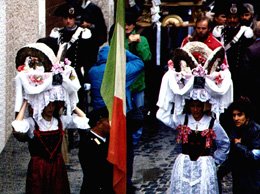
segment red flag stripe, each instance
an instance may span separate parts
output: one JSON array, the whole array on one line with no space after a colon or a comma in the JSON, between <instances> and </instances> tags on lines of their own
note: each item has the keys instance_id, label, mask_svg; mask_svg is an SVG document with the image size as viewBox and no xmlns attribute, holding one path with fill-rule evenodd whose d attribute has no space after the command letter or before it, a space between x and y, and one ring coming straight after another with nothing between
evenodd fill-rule
<instances>
[{"instance_id":1,"label":"red flag stripe","mask_svg":"<svg viewBox=\"0 0 260 194\"><path fill-rule=\"evenodd\" d=\"M111 124L110 139L109 147L108 160L112 163L114 164L114 181L113 181L115 192L119 194L123 194L126 189L126 129L125 131L126 125L126 118L124 114L123 113L123 100L116 97L114 97L113 105L112 118Z\"/></svg>"}]
</instances>

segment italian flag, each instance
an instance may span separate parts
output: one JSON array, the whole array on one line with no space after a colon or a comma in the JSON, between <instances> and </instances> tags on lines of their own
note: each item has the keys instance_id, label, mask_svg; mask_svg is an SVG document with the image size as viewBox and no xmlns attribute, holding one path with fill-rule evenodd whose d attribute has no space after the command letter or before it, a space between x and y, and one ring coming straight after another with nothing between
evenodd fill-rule
<instances>
[{"instance_id":1,"label":"italian flag","mask_svg":"<svg viewBox=\"0 0 260 194\"><path fill-rule=\"evenodd\" d=\"M101 94L109 111L109 118L111 126L110 133L110 137L108 155L108 159L114 166L113 180L113 184L114 190L116 194L126 194L126 184L127 180L126 175L126 135L126 112L125 91L125 87L126 61L126 57L124 44L125 36L125 1L121 0L117 0L116 11L116 18L114 32L111 40L109 52L104 75L101 88Z\"/></svg>"}]
</instances>

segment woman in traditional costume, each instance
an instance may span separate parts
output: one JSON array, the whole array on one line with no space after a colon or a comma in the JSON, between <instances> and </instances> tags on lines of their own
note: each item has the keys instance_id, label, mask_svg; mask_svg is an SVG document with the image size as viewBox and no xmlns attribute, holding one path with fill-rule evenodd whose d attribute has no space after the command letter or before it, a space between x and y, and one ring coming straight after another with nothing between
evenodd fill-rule
<instances>
[{"instance_id":1,"label":"woman in traditional costume","mask_svg":"<svg viewBox=\"0 0 260 194\"><path fill-rule=\"evenodd\" d=\"M222 63L223 59L225 55L222 46L213 51L208 48L206 44L195 41L187 43L184 47L176 49L173 54L173 58L168 63L169 69L165 74L162 80L158 103L159 108L157 114L158 119L168 126L178 131L177 140L182 146L182 152L177 156L172 169L170 189L167 191L171 194L193 193L204 194L219 194L217 174L217 166L221 165L226 159L229 152L230 143L227 134L218 121L220 115L232 100L233 96L232 82L228 66Z\"/></svg>"}]
</instances>

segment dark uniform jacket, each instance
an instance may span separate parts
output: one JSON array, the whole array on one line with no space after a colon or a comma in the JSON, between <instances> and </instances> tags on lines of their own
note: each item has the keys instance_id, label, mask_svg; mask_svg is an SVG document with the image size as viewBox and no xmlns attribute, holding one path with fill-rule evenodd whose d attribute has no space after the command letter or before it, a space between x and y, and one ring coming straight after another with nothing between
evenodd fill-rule
<instances>
[{"instance_id":1,"label":"dark uniform jacket","mask_svg":"<svg viewBox=\"0 0 260 194\"><path fill-rule=\"evenodd\" d=\"M107 28L104 17L103 13L100 7L95 4L96 3L90 2L86 7L82 8L82 19L87 21L93 24L93 25L90 29L92 33L96 40L97 45L98 47L105 43L107 40Z\"/></svg>"},{"instance_id":2,"label":"dark uniform jacket","mask_svg":"<svg viewBox=\"0 0 260 194\"><path fill-rule=\"evenodd\" d=\"M97 59L97 53L93 50L92 46L95 42L94 43L95 39L93 37L87 38L83 38L85 37L81 34L84 32L81 32L77 38L71 45L68 49L65 55L66 59L67 57L71 62L71 67L72 65L75 69L77 73L79 80L81 84L85 83L87 78L83 75L81 70L79 69L83 66L85 73L86 76L88 71L96 61ZM60 37L57 41L57 43L63 43L72 41L72 36L75 34L76 30L80 27L78 27L73 30L69 30L65 28L61 28L59 31Z\"/></svg>"},{"instance_id":3,"label":"dark uniform jacket","mask_svg":"<svg viewBox=\"0 0 260 194\"><path fill-rule=\"evenodd\" d=\"M241 95L245 95L245 89L246 87L243 81L242 81L245 74L242 64L243 63L243 59L245 52L246 48L252 44L254 40L253 37L253 33L252 36L247 38L245 34L247 32L244 32L241 36L237 41L237 42L229 44L232 46L228 49L226 49L226 53L229 66L234 86L234 96L235 98L240 96ZM226 47L233 39L238 33L240 30L242 26L232 27L227 26L222 30L224 41L224 47ZM253 30L248 27L248 31Z\"/></svg>"},{"instance_id":4,"label":"dark uniform jacket","mask_svg":"<svg viewBox=\"0 0 260 194\"><path fill-rule=\"evenodd\" d=\"M259 92L256 92L256 86L260 86L260 75L259 77L260 67L259 63L260 61L260 39L258 38L255 42L246 49L245 55L243 63L243 71L245 72L245 76L242 79L244 80L246 88L246 96L248 96L253 103L255 107L256 112L255 116L255 120L259 123L260 123L260 96Z\"/></svg>"},{"instance_id":5,"label":"dark uniform jacket","mask_svg":"<svg viewBox=\"0 0 260 194\"><path fill-rule=\"evenodd\" d=\"M113 168L112 164L107 161L108 145L108 138L105 142L93 133L89 131L80 131L80 136L79 155L78 153L80 163L83 171L83 181L81 189L81 194L114 194L113 187Z\"/></svg>"}]
</instances>

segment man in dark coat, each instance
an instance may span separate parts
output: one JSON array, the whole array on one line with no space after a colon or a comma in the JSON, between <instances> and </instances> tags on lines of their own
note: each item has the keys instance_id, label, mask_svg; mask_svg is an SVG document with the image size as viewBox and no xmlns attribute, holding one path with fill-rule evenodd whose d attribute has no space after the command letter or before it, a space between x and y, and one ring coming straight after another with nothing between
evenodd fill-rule
<instances>
[{"instance_id":1,"label":"man in dark coat","mask_svg":"<svg viewBox=\"0 0 260 194\"><path fill-rule=\"evenodd\" d=\"M93 55L97 57L98 56L98 52L100 48L103 44L107 42L107 28L103 14L103 13L100 7L92 2L88 0L88 1L83 0L81 5L79 5L80 7L80 15L78 18L81 27L89 29L91 31L93 42L92 40L92 45L88 45L91 47ZM89 82L89 80L87 77L87 82Z\"/></svg>"},{"instance_id":2,"label":"man in dark coat","mask_svg":"<svg viewBox=\"0 0 260 194\"><path fill-rule=\"evenodd\" d=\"M81 4L80 21L81 23L85 21L86 22L88 23L88 26L87 26L91 31L93 35L94 37L95 35L97 45L100 46L106 42L107 42L107 36L108 32L103 13L100 7L94 3L89 0L82 0Z\"/></svg>"},{"instance_id":3,"label":"man in dark coat","mask_svg":"<svg viewBox=\"0 0 260 194\"><path fill-rule=\"evenodd\" d=\"M89 131L80 131L80 135L79 154L78 152L79 159L83 172L83 181L80 193L83 194L114 194L113 187L113 165L107 161L108 148L109 136L110 127L108 117L108 111L106 107L91 111L89 114L89 124L91 128Z\"/></svg>"},{"instance_id":4,"label":"man in dark coat","mask_svg":"<svg viewBox=\"0 0 260 194\"><path fill-rule=\"evenodd\" d=\"M256 110L255 119L259 124L260 122L260 96L259 92L256 92L256 86L260 86L260 75L259 77L260 67L259 63L260 59L260 21L257 21L255 24L254 34L256 39L255 40L253 44L249 46L246 50L244 59L243 64L245 75L242 79L244 80L246 87L246 95L249 96L252 101L254 105Z\"/></svg>"}]
</instances>

